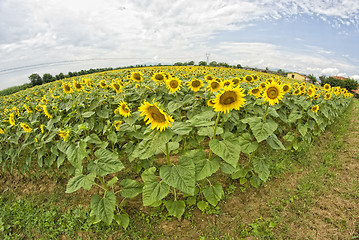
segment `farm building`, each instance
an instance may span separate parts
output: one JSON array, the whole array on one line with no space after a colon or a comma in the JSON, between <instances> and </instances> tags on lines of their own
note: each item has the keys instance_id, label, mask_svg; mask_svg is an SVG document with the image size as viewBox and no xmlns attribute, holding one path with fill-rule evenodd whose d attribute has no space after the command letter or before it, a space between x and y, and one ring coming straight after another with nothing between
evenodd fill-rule
<instances>
[{"instance_id":1,"label":"farm building","mask_svg":"<svg viewBox=\"0 0 359 240\"><path fill-rule=\"evenodd\" d=\"M298 73L292 72L287 74L287 78L289 78L297 80L304 81L306 80L306 76Z\"/></svg>"}]
</instances>

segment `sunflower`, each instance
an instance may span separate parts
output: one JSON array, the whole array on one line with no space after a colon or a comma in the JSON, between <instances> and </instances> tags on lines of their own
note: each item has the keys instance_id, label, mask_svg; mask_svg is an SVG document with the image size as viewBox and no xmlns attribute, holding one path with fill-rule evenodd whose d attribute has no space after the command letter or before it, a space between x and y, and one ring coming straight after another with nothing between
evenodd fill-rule
<instances>
[{"instance_id":1,"label":"sunflower","mask_svg":"<svg viewBox=\"0 0 359 240\"><path fill-rule=\"evenodd\" d=\"M287 93L290 92L291 88L290 84L284 84L283 86L282 84L282 90L285 92L283 93Z\"/></svg>"},{"instance_id":2,"label":"sunflower","mask_svg":"<svg viewBox=\"0 0 359 240\"><path fill-rule=\"evenodd\" d=\"M179 91L181 87L181 80L177 78L171 78L167 80L166 79L166 84L169 91L169 92L174 93Z\"/></svg>"},{"instance_id":3,"label":"sunflower","mask_svg":"<svg viewBox=\"0 0 359 240\"><path fill-rule=\"evenodd\" d=\"M20 123L20 125L24 130L26 133L30 133L32 130L32 128L28 127L30 126L24 123Z\"/></svg>"},{"instance_id":4,"label":"sunflower","mask_svg":"<svg viewBox=\"0 0 359 240\"><path fill-rule=\"evenodd\" d=\"M268 102L270 106L280 102L278 101L283 98L284 93L281 87L275 82L270 83L272 84L267 85L267 87L264 91L262 95L263 95L264 100Z\"/></svg>"},{"instance_id":5,"label":"sunflower","mask_svg":"<svg viewBox=\"0 0 359 240\"><path fill-rule=\"evenodd\" d=\"M71 87L69 83L64 83L63 81L62 87L64 92L67 93L73 93L73 89Z\"/></svg>"},{"instance_id":6,"label":"sunflower","mask_svg":"<svg viewBox=\"0 0 359 240\"><path fill-rule=\"evenodd\" d=\"M45 115L47 116L45 117L49 117L47 118L51 119L54 117L48 112L47 107L46 105L40 105L38 106L42 107L43 110Z\"/></svg>"},{"instance_id":7,"label":"sunflower","mask_svg":"<svg viewBox=\"0 0 359 240\"><path fill-rule=\"evenodd\" d=\"M314 105L311 109L313 113L315 113L319 110L319 106L318 105Z\"/></svg>"},{"instance_id":8,"label":"sunflower","mask_svg":"<svg viewBox=\"0 0 359 240\"><path fill-rule=\"evenodd\" d=\"M230 87L224 87L222 91L217 95L215 99L215 103L213 107L215 111L227 113L233 109L238 110L244 105L246 100L244 98L245 94L243 89L239 87L234 88Z\"/></svg>"},{"instance_id":9,"label":"sunflower","mask_svg":"<svg viewBox=\"0 0 359 240\"><path fill-rule=\"evenodd\" d=\"M4 131L1 127L0 130L0 134L4 134L5 133L5 129Z\"/></svg>"},{"instance_id":10,"label":"sunflower","mask_svg":"<svg viewBox=\"0 0 359 240\"><path fill-rule=\"evenodd\" d=\"M250 83L254 81L253 76L251 75L246 75L244 78L244 80L248 83Z\"/></svg>"},{"instance_id":11,"label":"sunflower","mask_svg":"<svg viewBox=\"0 0 359 240\"><path fill-rule=\"evenodd\" d=\"M14 126L15 124L14 113L11 113L9 116L9 120L8 120L10 124L10 125Z\"/></svg>"},{"instance_id":12,"label":"sunflower","mask_svg":"<svg viewBox=\"0 0 359 240\"><path fill-rule=\"evenodd\" d=\"M102 88L107 88L108 84L107 86L106 80L101 80L99 86Z\"/></svg>"},{"instance_id":13,"label":"sunflower","mask_svg":"<svg viewBox=\"0 0 359 240\"><path fill-rule=\"evenodd\" d=\"M328 92L325 94L325 95L324 99L327 100L328 100L332 97L332 93Z\"/></svg>"},{"instance_id":14,"label":"sunflower","mask_svg":"<svg viewBox=\"0 0 359 240\"><path fill-rule=\"evenodd\" d=\"M215 104L215 99L210 99L207 101L207 105L213 107Z\"/></svg>"},{"instance_id":15,"label":"sunflower","mask_svg":"<svg viewBox=\"0 0 359 240\"><path fill-rule=\"evenodd\" d=\"M69 137L69 135L70 131L68 130L58 130L58 132L59 136L63 138L64 142L65 140L66 142Z\"/></svg>"},{"instance_id":16,"label":"sunflower","mask_svg":"<svg viewBox=\"0 0 359 240\"><path fill-rule=\"evenodd\" d=\"M116 92L117 93L121 93L122 92L122 88L120 84L116 82L114 82L111 84L112 90L113 88Z\"/></svg>"},{"instance_id":17,"label":"sunflower","mask_svg":"<svg viewBox=\"0 0 359 240\"><path fill-rule=\"evenodd\" d=\"M313 98L314 100L318 100L320 96L320 94L315 94Z\"/></svg>"},{"instance_id":18,"label":"sunflower","mask_svg":"<svg viewBox=\"0 0 359 240\"><path fill-rule=\"evenodd\" d=\"M123 117L127 117L131 116L131 111L129 107L125 101L123 101L119 103L119 105L118 109L116 109L120 115L125 116Z\"/></svg>"},{"instance_id":19,"label":"sunflower","mask_svg":"<svg viewBox=\"0 0 359 240\"><path fill-rule=\"evenodd\" d=\"M214 77L210 75L206 75L204 79L208 82L214 80L216 79Z\"/></svg>"},{"instance_id":20,"label":"sunflower","mask_svg":"<svg viewBox=\"0 0 359 240\"><path fill-rule=\"evenodd\" d=\"M256 88L253 88L249 90L249 94L256 97L257 98L259 98L261 94L262 91L263 90L258 87L254 87Z\"/></svg>"},{"instance_id":21,"label":"sunflower","mask_svg":"<svg viewBox=\"0 0 359 240\"><path fill-rule=\"evenodd\" d=\"M161 84L165 82L166 81L166 77L165 73L159 72L157 73L156 73L152 76L152 80L158 84Z\"/></svg>"},{"instance_id":22,"label":"sunflower","mask_svg":"<svg viewBox=\"0 0 359 240\"><path fill-rule=\"evenodd\" d=\"M223 87L228 86L233 87L233 82L231 80L227 79L222 82L223 86Z\"/></svg>"},{"instance_id":23,"label":"sunflower","mask_svg":"<svg viewBox=\"0 0 359 240\"><path fill-rule=\"evenodd\" d=\"M315 94L315 89L311 87L310 86L307 90L307 94L309 97L313 97Z\"/></svg>"},{"instance_id":24,"label":"sunflower","mask_svg":"<svg viewBox=\"0 0 359 240\"><path fill-rule=\"evenodd\" d=\"M326 91L330 91L331 87L331 85L327 84L324 85L324 90Z\"/></svg>"},{"instance_id":25,"label":"sunflower","mask_svg":"<svg viewBox=\"0 0 359 240\"><path fill-rule=\"evenodd\" d=\"M40 126L40 130L43 135L44 132L44 125L42 123Z\"/></svg>"},{"instance_id":26,"label":"sunflower","mask_svg":"<svg viewBox=\"0 0 359 240\"><path fill-rule=\"evenodd\" d=\"M122 121L116 120L115 120L114 122L114 126L117 132L120 128L122 123Z\"/></svg>"},{"instance_id":27,"label":"sunflower","mask_svg":"<svg viewBox=\"0 0 359 240\"><path fill-rule=\"evenodd\" d=\"M222 82L218 82L217 80L213 80L209 81L207 88L211 93L212 93L216 92L222 88Z\"/></svg>"},{"instance_id":28,"label":"sunflower","mask_svg":"<svg viewBox=\"0 0 359 240\"><path fill-rule=\"evenodd\" d=\"M199 91L200 88L203 87L203 81L195 78L194 78L189 82L187 82L187 84L189 87L189 89L195 92Z\"/></svg>"},{"instance_id":29,"label":"sunflower","mask_svg":"<svg viewBox=\"0 0 359 240\"><path fill-rule=\"evenodd\" d=\"M83 87L78 81L74 80L73 81L73 86L76 91L80 91L84 88Z\"/></svg>"},{"instance_id":30,"label":"sunflower","mask_svg":"<svg viewBox=\"0 0 359 240\"><path fill-rule=\"evenodd\" d=\"M156 101L155 103L153 99L153 103L151 104L145 100L143 104L140 106L138 110L142 112L140 116L145 116L144 120L146 121L147 120L146 124L151 124L151 129L155 129L156 128L161 131L167 128L172 126L170 123L174 121L171 116L167 115L163 110L158 107Z\"/></svg>"},{"instance_id":31,"label":"sunflower","mask_svg":"<svg viewBox=\"0 0 359 240\"><path fill-rule=\"evenodd\" d=\"M266 88L266 84L268 83L265 82L261 82L259 85L259 86L261 89L265 89Z\"/></svg>"},{"instance_id":32,"label":"sunflower","mask_svg":"<svg viewBox=\"0 0 359 240\"><path fill-rule=\"evenodd\" d=\"M293 95L297 96L301 94L301 93L300 89L296 89L293 91Z\"/></svg>"},{"instance_id":33,"label":"sunflower","mask_svg":"<svg viewBox=\"0 0 359 240\"><path fill-rule=\"evenodd\" d=\"M240 84L241 80L240 78L233 78L231 79L232 83L232 86Z\"/></svg>"},{"instance_id":34,"label":"sunflower","mask_svg":"<svg viewBox=\"0 0 359 240\"><path fill-rule=\"evenodd\" d=\"M143 74L140 72L133 72L130 74L132 75L127 78L131 79L136 82L142 82L143 80Z\"/></svg>"}]
</instances>

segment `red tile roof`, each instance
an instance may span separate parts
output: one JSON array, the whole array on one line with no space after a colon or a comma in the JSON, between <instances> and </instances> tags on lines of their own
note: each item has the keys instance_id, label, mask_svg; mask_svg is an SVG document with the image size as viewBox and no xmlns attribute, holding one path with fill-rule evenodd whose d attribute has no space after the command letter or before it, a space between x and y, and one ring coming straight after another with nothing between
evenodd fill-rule
<instances>
[{"instance_id":1,"label":"red tile roof","mask_svg":"<svg viewBox=\"0 0 359 240\"><path fill-rule=\"evenodd\" d=\"M343 80L348 79L346 77L336 76L331 76L331 78L338 79L339 80Z\"/></svg>"}]
</instances>

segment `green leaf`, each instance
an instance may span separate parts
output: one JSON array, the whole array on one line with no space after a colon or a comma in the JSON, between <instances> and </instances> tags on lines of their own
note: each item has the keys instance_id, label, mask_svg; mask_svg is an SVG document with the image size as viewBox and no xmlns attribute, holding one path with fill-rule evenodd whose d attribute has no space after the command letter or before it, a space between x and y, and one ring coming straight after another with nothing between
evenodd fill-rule
<instances>
[{"instance_id":1,"label":"green leaf","mask_svg":"<svg viewBox=\"0 0 359 240\"><path fill-rule=\"evenodd\" d=\"M142 194L143 204L144 206L148 206L152 205L161 200L168 195L168 194L170 190L170 186L165 183L164 181L158 182L155 173L156 169L155 167L151 167L151 168L145 170L141 175L141 177L144 182L143 190Z\"/></svg>"},{"instance_id":2,"label":"green leaf","mask_svg":"<svg viewBox=\"0 0 359 240\"><path fill-rule=\"evenodd\" d=\"M251 129L254 135L258 142L258 143L264 140L265 140L277 129L278 125L276 122L270 119L267 119L266 122L263 123L263 119L260 117L251 117L253 118L248 118L241 121L248 123L249 123Z\"/></svg>"},{"instance_id":3,"label":"green leaf","mask_svg":"<svg viewBox=\"0 0 359 240\"><path fill-rule=\"evenodd\" d=\"M166 183L170 186L171 186L181 191L190 195L194 195L195 185L195 167L192 159L181 157L183 158L179 158L179 162L178 165L177 165L172 166L164 165L160 168L160 176L163 180Z\"/></svg>"},{"instance_id":4,"label":"green leaf","mask_svg":"<svg viewBox=\"0 0 359 240\"><path fill-rule=\"evenodd\" d=\"M98 176L104 176L108 174L115 173L122 170L124 167L122 163L119 159L117 154L105 149L100 149L95 152L95 156L98 158L89 163L87 168L90 172L94 172Z\"/></svg>"},{"instance_id":5,"label":"green leaf","mask_svg":"<svg viewBox=\"0 0 359 240\"><path fill-rule=\"evenodd\" d=\"M199 136L204 136L213 137L214 133L214 128L211 126L207 127L203 127L199 128L198 133ZM217 134L222 134L224 132L222 127L217 127L216 134L219 135Z\"/></svg>"},{"instance_id":6,"label":"green leaf","mask_svg":"<svg viewBox=\"0 0 359 240\"><path fill-rule=\"evenodd\" d=\"M223 198L224 194L224 192L221 184L217 182L212 186L206 185L208 186L204 187L203 192L204 196L209 203L214 206L216 206L221 199Z\"/></svg>"},{"instance_id":7,"label":"green leaf","mask_svg":"<svg viewBox=\"0 0 359 240\"><path fill-rule=\"evenodd\" d=\"M254 175L253 174L250 180L251 185L256 188L258 188L261 184L261 180L258 176Z\"/></svg>"},{"instance_id":8,"label":"green leaf","mask_svg":"<svg viewBox=\"0 0 359 240\"><path fill-rule=\"evenodd\" d=\"M217 172L220 167L220 162L221 162L219 157L214 157L210 160L206 158L203 158L199 160L195 160L196 180L197 181L201 180L212 175L213 173Z\"/></svg>"},{"instance_id":9,"label":"green leaf","mask_svg":"<svg viewBox=\"0 0 359 240\"><path fill-rule=\"evenodd\" d=\"M170 200L166 202L166 209L167 209L170 216L174 216L178 218L179 218L184 214L185 210L185 202L183 200L175 201Z\"/></svg>"},{"instance_id":10,"label":"green leaf","mask_svg":"<svg viewBox=\"0 0 359 240\"><path fill-rule=\"evenodd\" d=\"M248 173L251 170L247 168L244 168L240 167L239 169L238 167L234 173L232 173L231 177L232 179L245 178Z\"/></svg>"},{"instance_id":11,"label":"green leaf","mask_svg":"<svg viewBox=\"0 0 359 240\"><path fill-rule=\"evenodd\" d=\"M208 202L204 201L199 201L198 203L197 201L197 206L202 212L206 211L204 210L207 209L209 205Z\"/></svg>"},{"instance_id":12,"label":"green leaf","mask_svg":"<svg viewBox=\"0 0 359 240\"><path fill-rule=\"evenodd\" d=\"M91 173L87 175L84 175L81 173L70 179L67 185L66 189L66 193L71 193L76 191L82 187L86 190L90 190L90 189L95 183L95 174Z\"/></svg>"},{"instance_id":13,"label":"green leaf","mask_svg":"<svg viewBox=\"0 0 359 240\"><path fill-rule=\"evenodd\" d=\"M268 178L270 173L269 168L267 164L264 159L258 158L254 158L253 160L253 164L254 170L258 175L259 178L265 183Z\"/></svg>"},{"instance_id":14,"label":"green leaf","mask_svg":"<svg viewBox=\"0 0 359 240\"><path fill-rule=\"evenodd\" d=\"M83 140L88 143L98 144L102 144L102 142L100 138L94 133L93 132L92 134L88 136Z\"/></svg>"},{"instance_id":15,"label":"green leaf","mask_svg":"<svg viewBox=\"0 0 359 240\"><path fill-rule=\"evenodd\" d=\"M169 152L170 154L170 152L178 149L179 147L179 143L177 142L169 142L168 144ZM166 151L166 144L160 147L156 150L155 154L159 154L167 152Z\"/></svg>"},{"instance_id":16,"label":"green leaf","mask_svg":"<svg viewBox=\"0 0 359 240\"><path fill-rule=\"evenodd\" d=\"M211 151L220 157L226 162L230 164L234 167L236 167L238 163L240 152L239 142L237 137L237 139L225 140L220 141L216 139L214 139L210 140L209 145Z\"/></svg>"},{"instance_id":17,"label":"green leaf","mask_svg":"<svg viewBox=\"0 0 359 240\"><path fill-rule=\"evenodd\" d=\"M76 144L74 144L70 145L66 151L67 158L72 165L77 169L82 169L82 160L87 157L87 154L86 149L87 145L86 142L85 142L81 140L81 141Z\"/></svg>"},{"instance_id":18,"label":"green leaf","mask_svg":"<svg viewBox=\"0 0 359 240\"><path fill-rule=\"evenodd\" d=\"M171 129L175 134L182 135L188 135L191 131L193 128L190 123L184 122L173 122L172 125Z\"/></svg>"},{"instance_id":19,"label":"green leaf","mask_svg":"<svg viewBox=\"0 0 359 240\"><path fill-rule=\"evenodd\" d=\"M111 132L111 133L107 135L108 140L113 143L117 143L118 138L117 140L117 134L115 132Z\"/></svg>"},{"instance_id":20,"label":"green leaf","mask_svg":"<svg viewBox=\"0 0 359 240\"><path fill-rule=\"evenodd\" d=\"M288 117L287 123L293 123L302 118L302 113L300 111L296 110L292 110Z\"/></svg>"},{"instance_id":21,"label":"green leaf","mask_svg":"<svg viewBox=\"0 0 359 240\"><path fill-rule=\"evenodd\" d=\"M88 118L92 116L95 112L91 111L86 112L82 113L82 117L84 118Z\"/></svg>"},{"instance_id":22,"label":"green leaf","mask_svg":"<svg viewBox=\"0 0 359 240\"><path fill-rule=\"evenodd\" d=\"M109 112L111 112L107 109L102 109L97 111L96 110L97 115L101 118L105 119L109 118Z\"/></svg>"},{"instance_id":23,"label":"green leaf","mask_svg":"<svg viewBox=\"0 0 359 240\"><path fill-rule=\"evenodd\" d=\"M98 195L96 194L92 196L91 201L91 208L94 212L97 217L98 217L104 222L109 225L110 225L114 217L114 212L116 204L116 197L114 193L108 190L105 194L104 198L102 198Z\"/></svg>"},{"instance_id":24,"label":"green leaf","mask_svg":"<svg viewBox=\"0 0 359 240\"><path fill-rule=\"evenodd\" d=\"M213 111L206 111L204 112L203 112L194 116L194 117L188 120L187 122L191 123L192 125L196 127L211 126L215 124L215 122L211 120L216 113Z\"/></svg>"},{"instance_id":25,"label":"green leaf","mask_svg":"<svg viewBox=\"0 0 359 240\"><path fill-rule=\"evenodd\" d=\"M279 140L275 134L273 134L269 136L266 141L267 141L267 142L270 146L272 148L278 150L278 149L285 150L285 148L281 141Z\"/></svg>"},{"instance_id":26,"label":"green leaf","mask_svg":"<svg viewBox=\"0 0 359 240\"><path fill-rule=\"evenodd\" d=\"M123 214L118 214L120 215L116 215L115 214L114 219L117 223L118 224L126 230L129 224L129 220L130 220L128 216L129 215Z\"/></svg>"},{"instance_id":27,"label":"green leaf","mask_svg":"<svg viewBox=\"0 0 359 240\"><path fill-rule=\"evenodd\" d=\"M257 150L257 149L259 145L257 141L253 141L251 134L247 133L245 133L238 137L238 139L240 148L243 153L249 154Z\"/></svg>"},{"instance_id":28,"label":"green leaf","mask_svg":"<svg viewBox=\"0 0 359 240\"><path fill-rule=\"evenodd\" d=\"M183 106L183 102L180 102L172 101L168 103L167 108L169 113L173 113L178 109Z\"/></svg>"},{"instance_id":29,"label":"green leaf","mask_svg":"<svg viewBox=\"0 0 359 240\"><path fill-rule=\"evenodd\" d=\"M138 112L134 112L131 116L126 118L125 121L127 123L130 125L133 125L140 117L140 113Z\"/></svg>"},{"instance_id":30,"label":"green leaf","mask_svg":"<svg viewBox=\"0 0 359 240\"><path fill-rule=\"evenodd\" d=\"M119 183L125 188L119 192L124 198L131 198L135 197L139 194L142 193L143 185L143 184L137 181L130 179L124 179Z\"/></svg>"},{"instance_id":31,"label":"green leaf","mask_svg":"<svg viewBox=\"0 0 359 240\"><path fill-rule=\"evenodd\" d=\"M116 176L114 177L109 181L107 182L107 186L111 187L115 186L113 185L119 180Z\"/></svg>"},{"instance_id":32,"label":"green leaf","mask_svg":"<svg viewBox=\"0 0 359 240\"><path fill-rule=\"evenodd\" d=\"M307 134L308 124L298 124L298 130L302 136L305 136Z\"/></svg>"}]
</instances>

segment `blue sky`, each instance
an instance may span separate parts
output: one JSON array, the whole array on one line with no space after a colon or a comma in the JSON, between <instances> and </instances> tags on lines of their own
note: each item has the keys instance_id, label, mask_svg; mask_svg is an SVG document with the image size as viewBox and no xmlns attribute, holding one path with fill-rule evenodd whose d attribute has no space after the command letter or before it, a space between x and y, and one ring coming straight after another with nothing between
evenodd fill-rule
<instances>
[{"instance_id":1,"label":"blue sky","mask_svg":"<svg viewBox=\"0 0 359 240\"><path fill-rule=\"evenodd\" d=\"M179 0L175 1L155 0L61 0L0 0L0 89L29 82L28 76L35 72L39 74L50 73L55 75L61 72L78 71L84 69L106 67L116 67L140 64L171 64L178 61L197 61L206 60L206 53L210 53L210 61L225 62L235 65L274 69L281 69L319 76L324 75L328 76L335 75L359 79L359 0L303 0L299 1L279 0Z\"/></svg>"}]
</instances>

